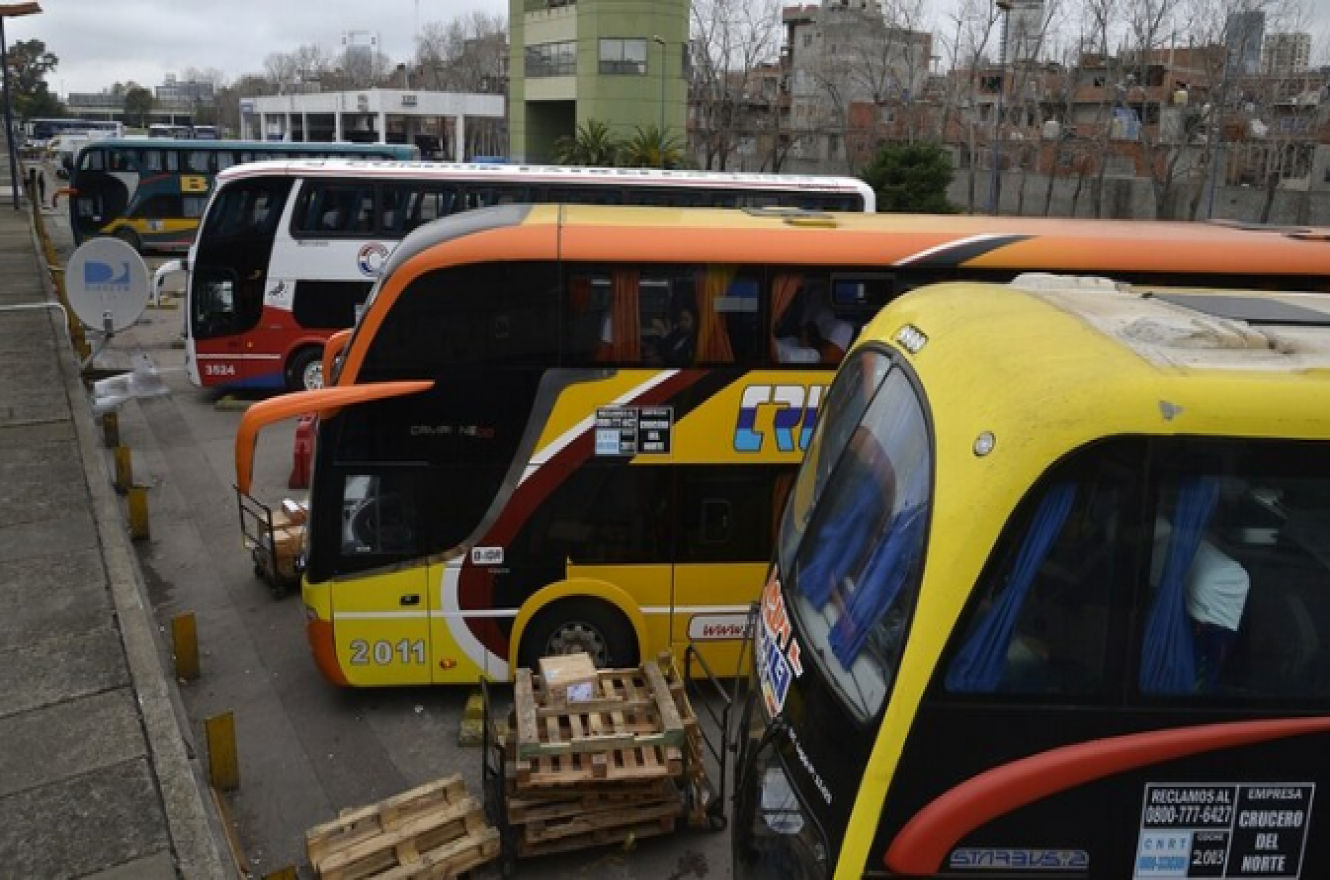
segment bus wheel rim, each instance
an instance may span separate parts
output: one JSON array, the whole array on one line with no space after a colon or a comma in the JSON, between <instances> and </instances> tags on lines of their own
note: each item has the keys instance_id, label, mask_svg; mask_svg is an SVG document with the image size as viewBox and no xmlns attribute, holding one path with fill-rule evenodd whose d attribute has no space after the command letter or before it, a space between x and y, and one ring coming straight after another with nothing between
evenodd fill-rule
<instances>
[{"instance_id":1,"label":"bus wheel rim","mask_svg":"<svg viewBox=\"0 0 1330 880\"><path fill-rule=\"evenodd\" d=\"M581 652L586 652L599 667L608 661L609 650L604 636L595 628L580 622L570 622L561 626L552 633L548 641L547 655L557 655Z\"/></svg>"}]
</instances>

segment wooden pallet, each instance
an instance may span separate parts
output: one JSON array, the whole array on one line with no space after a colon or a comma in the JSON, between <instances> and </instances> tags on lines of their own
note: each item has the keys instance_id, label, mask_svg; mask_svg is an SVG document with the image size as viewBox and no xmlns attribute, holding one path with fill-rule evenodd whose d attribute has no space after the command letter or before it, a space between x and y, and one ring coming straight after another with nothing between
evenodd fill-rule
<instances>
[{"instance_id":1,"label":"wooden pallet","mask_svg":"<svg viewBox=\"0 0 1330 880\"><path fill-rule=\"evenodd\" d=\"M596 753L619 749L682 746L686 734L674 697L659 666L649 663L639 669L601 670L597 675L593 700L565 703L550 699L540 677L525 669L518 670L514 687L516 737L514 743L517 758L524 759L580 753Z\"/></svg>"},{"instance_id":2,"label":"wooden pallet","mask_svg":"<svg viewBox=\"0 0 1330 880\"><path fill-rule=\"evenodd\" d=\"M662 802L669 798L678 796L678 790L670 780L661 780L650 786L637 786L613 790L567 791L560 789L528 792L522 795L512 795L506 801L508 820L516 825L589 814L606 810L617 810Z\"/></svg>"},{"instance_id":3,"label":"wooden pallet","mask_svg":"<svg viewBox=\"0 0 1330 880\"><path fill-rule=\"evenodd\" d=\"M306 835L307 853L317 876L330 880L355 880L368 877L415 878L450 876L492 860L499 854L499 832L485 825L481 805L467 794L459 774L424 785L370 806L345 811L337 819L310 829Z\"/></svg>"},{"instance_id":4,"label":"wooden pallet","mask_svg":"<svg viewBox=\"0 0 1330 880\"><path fill-rule=\"evenodd\" d=\"M682 817L694 825L694 792L705 778L699 727L674 664L666 654L659 663L649 662L639 668L598 670L591 700L568 702L552 698L539 675L518 669L513 689L513 707L507 734L496 745L502 757L505 830L519 858L613 844L673 831Z\"/></svg>"},{"instance_id":5,"label":"wooden pallet","mask_svg":"<svg viewBox=\"0 0 1330 880\"><path fill-rule=\"evenodd\" d=\"M579 834L541 842L529 842L521 839L517 840L517 856L522 858L574 851L592 847L623 843L629 839L642 838L669 833L675 830L675 820L670 816L653 821L641 822L633 825L593 829Z\"/></svg>"},{"instance_id":6,"label":"wooden pallet","mask_svg":"<svg viewBox=\"0 0 1330 880\"><path fill-rule=\"evenodd\" d=\"M599 753L575 753L515 761L517 789L570 786L576 786L603 780L607 782L649 782L660 779L681 776L683 772L683 758L680 748L645 747L621 748Z\"/></svg>"}]
</instances>

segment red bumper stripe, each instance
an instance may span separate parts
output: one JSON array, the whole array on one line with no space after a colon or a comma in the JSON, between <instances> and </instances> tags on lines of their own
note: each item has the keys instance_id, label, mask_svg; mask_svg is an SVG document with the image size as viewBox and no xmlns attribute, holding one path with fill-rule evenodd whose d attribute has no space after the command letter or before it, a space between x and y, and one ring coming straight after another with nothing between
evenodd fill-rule
<instances>
[{"instance_id":1,"label":"red bumper stripe","mask_svg":"<svg viewBox=\"0 0 1330 880\"><path fill-rule=\"evenodd\" d=\"M895 838L883 859L888 870L908 875L932 875L939 871L946 856L965 835L987 822L1037 800L1113 774L1194 754L1311 733L1330 732L1330 718L1321 717L1225 723L1148 732L1086 742L1055 749L991 769L949 790L917 813Z\"/></svg>"}]
</instances>

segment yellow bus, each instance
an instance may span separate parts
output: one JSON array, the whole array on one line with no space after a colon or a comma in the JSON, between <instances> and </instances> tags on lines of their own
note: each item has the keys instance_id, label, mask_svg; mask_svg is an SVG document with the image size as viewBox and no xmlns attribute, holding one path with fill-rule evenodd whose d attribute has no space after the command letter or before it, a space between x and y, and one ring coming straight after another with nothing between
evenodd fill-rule
<instances>
[{"instance_id":1,"label":"yellow bus","mask_svg":"<svg viewBox=\"0 0 1330 880\"><path fill-rule=\"evenodd\" d=\"M958 276L1006 280L1026 269L1127 272L1146 278L1270 285L1326 283L1330 252L1313 237L1217 226L600 206L516 205L482 209L424 225L402 240L377 280L329 387L273 398L249 408L237 433L237 488L248 495L252 453L259 428L273 419L318 413L302 590L313 654L327 678L350 686L474 682L480 674L503 680L544 654L582 648L603 664L626 665L696 641L714 671L737 671L747 608L761 588L786 487L814 425L831 371L859 328L888 301L913 286Z\"/></svg>"},{"instance_id":2,"label":"yellow bus","mask_svg":"<svg viewBox=\"0 0 1330 880\"><path fill-rule=\"evenodd\" d=\"M733 837L735 877L1057 877L1061 878L1330 877L1330 837L1313 801L1330 779L1330 389L1330 295L1206 289L1151 289L1098 280L1029 274L1004 285L954 282L907 294L886 308L865 329L837 373L781 521L775 560L756 610L753 696L744 709Z\"/></svg>"}]
</instances>

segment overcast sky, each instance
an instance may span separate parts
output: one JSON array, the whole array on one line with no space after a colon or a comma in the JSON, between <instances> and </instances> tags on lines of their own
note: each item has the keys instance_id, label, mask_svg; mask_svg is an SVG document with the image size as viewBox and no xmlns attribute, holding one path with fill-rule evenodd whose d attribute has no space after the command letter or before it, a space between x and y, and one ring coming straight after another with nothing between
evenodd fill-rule
<instances>
[{"instance_id":1,"label":"overcast sky","mask_svg":"<svg viewBox=\"0 0 1330 880\"><path fill-rule=\"evenodd\" d=\"M47 77L49 86L63 97L70 92L98 92L118 82L134 81L148 89L161 84L166 73L180 74L188 68L222 70L229 82L247 73L262 73L264 58L275 52L290 52L305 44L318 44L340 52L343 31L361 31L379 35L381 49L394 63L413 57L415 28L433 22L447 22L476 10L507 17L508 0L202 0L39 0L43 13L6 20L5 37L9 46L20 40L39 39L59 58L59 67Z\"/></svg>"},{"instance_id":2,"label":"overcast sky","mask_svg":"<svg viewBox=\"0 0 1330 880\"><path fill-rule=\"evenodd\" d=\"M432 22L447 22L475 11L507 17L508 0L202 0L41 0L42 14L7 20L5 37L10 45L19 40L40 39L61 61L47 82L62 98L70 92L99 92L117 82L133 81L148 88L160 85L168 72L179 76L188 68L221 70L228 83L247 73L263 73L265 57L275 52L292 52L301 45L318 44L339 52L344 31L376 33L382 50L394 63L412 58L416 29ZM1324 63L1330 58L1330 0L1302 0L1312 11L1313 62Z\"/></svg>"}]
</instances>

